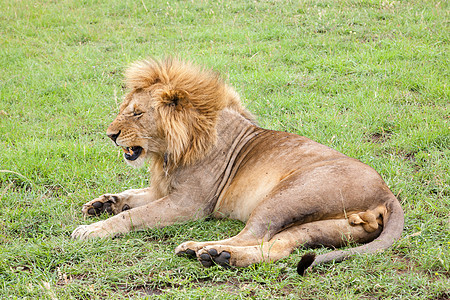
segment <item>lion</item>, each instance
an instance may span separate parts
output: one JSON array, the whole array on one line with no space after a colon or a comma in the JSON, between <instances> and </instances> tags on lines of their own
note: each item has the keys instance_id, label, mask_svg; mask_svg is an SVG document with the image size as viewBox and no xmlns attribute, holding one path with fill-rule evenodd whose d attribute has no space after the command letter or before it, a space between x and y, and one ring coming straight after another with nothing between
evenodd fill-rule
<instances>
[{"instance_id":1,"label":"lion","mask_svg":"<svg viewBox=\"0 0 450 300\"><path fill-rule=\"evenodd\" d=\"M246 224L238 235L223 240L202 242L188 241L176 247L175 254L197 258L203 266L246 267L255 263L276 261L289 255L298 247L340 247L348 245L363 244L346 250L336 250L322 255L306 254L297 266L301 275L311 266L331 261L341 261L356 253L371 253L388 248L401 236L404 223L404 214L399 202L378 173L367 165L328 147L296 134L263 129L257 125L253 116L242 104L236 91L222 80L216 72L176 58L169 58L159 61L151 59L133 63L125 73L127 92L118 115L107 129L107 135L115 144L123 149L125 161L132 166L139 167L150 161L151 182L148 188L127 190L116 194L105 194L85 204L81 212L89 216L107 212L115 216L89 225L81 225L71 234L74 239L115 236L137 230L167 226L208 217L238 219Z\"/></svg>"}]
</instances>

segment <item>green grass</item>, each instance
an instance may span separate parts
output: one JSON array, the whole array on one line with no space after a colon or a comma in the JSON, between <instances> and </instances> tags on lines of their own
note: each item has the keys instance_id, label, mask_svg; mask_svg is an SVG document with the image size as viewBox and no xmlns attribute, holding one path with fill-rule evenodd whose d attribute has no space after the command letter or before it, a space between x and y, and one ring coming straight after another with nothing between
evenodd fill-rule
<instances>
[{"instance_id":1,"label":"green grass","mask_svg":"<svg viewBox=\"0 0 450 300\"><path fill-rule=\"evenodd\" d=\"M191 299L290 298L299 299L448 299L450 295L450 235L449 220L450 202L449 7L446 1L384 1L380 0L304 1L27 1L2 0L0 15L0 299L121 299L148 297ZM199 263L172 254L175 246L186 240L220 239L236 234L244 225L232 220L200 220L183 225L128 234L119 238L83 242L70 240L69 235L76 226L100 219L83 219L81 205L100 194L147 186L149 177L145 170L128 168L104 134L124 93L122 75L124 68L136 59L177 55L218 70L241 94L244 102L265 128L289 131L307 136L373 166L384 178L401 202L406 214L405 230L402 239L386 252L354 258L339 264L321 266L301 279L295 272L295 267L304 250L298 250L282 261L243 269L202 268Z\"/></svg>"}]
</instances>

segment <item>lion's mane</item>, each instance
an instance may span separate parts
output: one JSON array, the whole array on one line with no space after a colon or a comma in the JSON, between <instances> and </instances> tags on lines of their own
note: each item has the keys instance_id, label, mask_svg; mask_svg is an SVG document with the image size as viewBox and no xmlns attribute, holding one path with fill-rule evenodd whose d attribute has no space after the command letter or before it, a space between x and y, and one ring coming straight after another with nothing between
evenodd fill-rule
<instances>
[{"instance_id":1,"label":"lion's mane","mask_svg":"<svg viewBox=\"0 0 450 300\"><path fill-rule=\"evenodd\" d=\"M146 60L135 63L128 68L125 73L126 86L129 91L121 107L126 107L131 100L134 93L141 92L149 93L150 100L158 118L158 130L168 145L165 153L161 155L155 154L152 158L152 165L153 181L159 181L157 177L167 176L174 167L191 164L204 156L215 143L217 138L216 126L219 112L226 107L237 111L254 123L254 117L241 104L239 95L229 86L212 70L200 68L188 62L173 58L167 58L161 61Z\"/></svg>"}]
</instances>

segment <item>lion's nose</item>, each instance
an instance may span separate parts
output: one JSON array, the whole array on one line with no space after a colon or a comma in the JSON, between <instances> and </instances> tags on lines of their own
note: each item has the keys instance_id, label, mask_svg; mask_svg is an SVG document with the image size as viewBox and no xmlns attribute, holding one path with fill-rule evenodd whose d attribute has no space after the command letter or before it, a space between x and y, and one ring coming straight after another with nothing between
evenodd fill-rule
<instances>
[{"instance_id":1,"label":"lion's nose","mask_svg":"<svg viewBox=\"0 0 450 300\"><path fill-rule=\"evenodd\" d=\"M107 136L111 139L116 143L116 141L121 132L120 130L119 132L115 133L107 133Z\"/></svg>"}]
</instances>

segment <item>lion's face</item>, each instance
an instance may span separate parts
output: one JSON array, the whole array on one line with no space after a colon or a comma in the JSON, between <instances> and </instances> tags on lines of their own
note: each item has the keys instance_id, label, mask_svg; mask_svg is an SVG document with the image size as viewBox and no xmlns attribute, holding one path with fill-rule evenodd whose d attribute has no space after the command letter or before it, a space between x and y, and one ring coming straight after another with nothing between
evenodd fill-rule
<instances>
[{"instance_id":1,"label":"lion's face","mask_svg":"<svg viewBox=\"0 0 450 300\"><path fill-rule=\"evenodd\" d=\"M109 127L106 134L119 146L123 148L125 161L133 166L141 166L147 158L162 159L167 171L173 166L188 165L201 158L216 143L216 124L219 112L226 107L230 107L251 118L250 114L241 107L237 93L220 80L214 72L200 69L190 64L174 59L168 59L162 62L152 61L142 61L131 66L126 72L126 84L129 91L121 105L119 114Z\"/></svg>"},{"instance_id":2,"label":"lion's face","mask_svg":"<svg viewBox=\"0 0 450 300\"><path fill-rule=\"evenodd\" d=\"M158 129L157 120L154 105L152 105L150 92L142 91L128 94L121 106L119 114L109 126L107 130L107 135L119 146L123 148L125 161L129 164L136 167L141 166L150 155L152 153L160 153L164 151L165 147L165 142Z\"/></svg>"}]
</instances>

